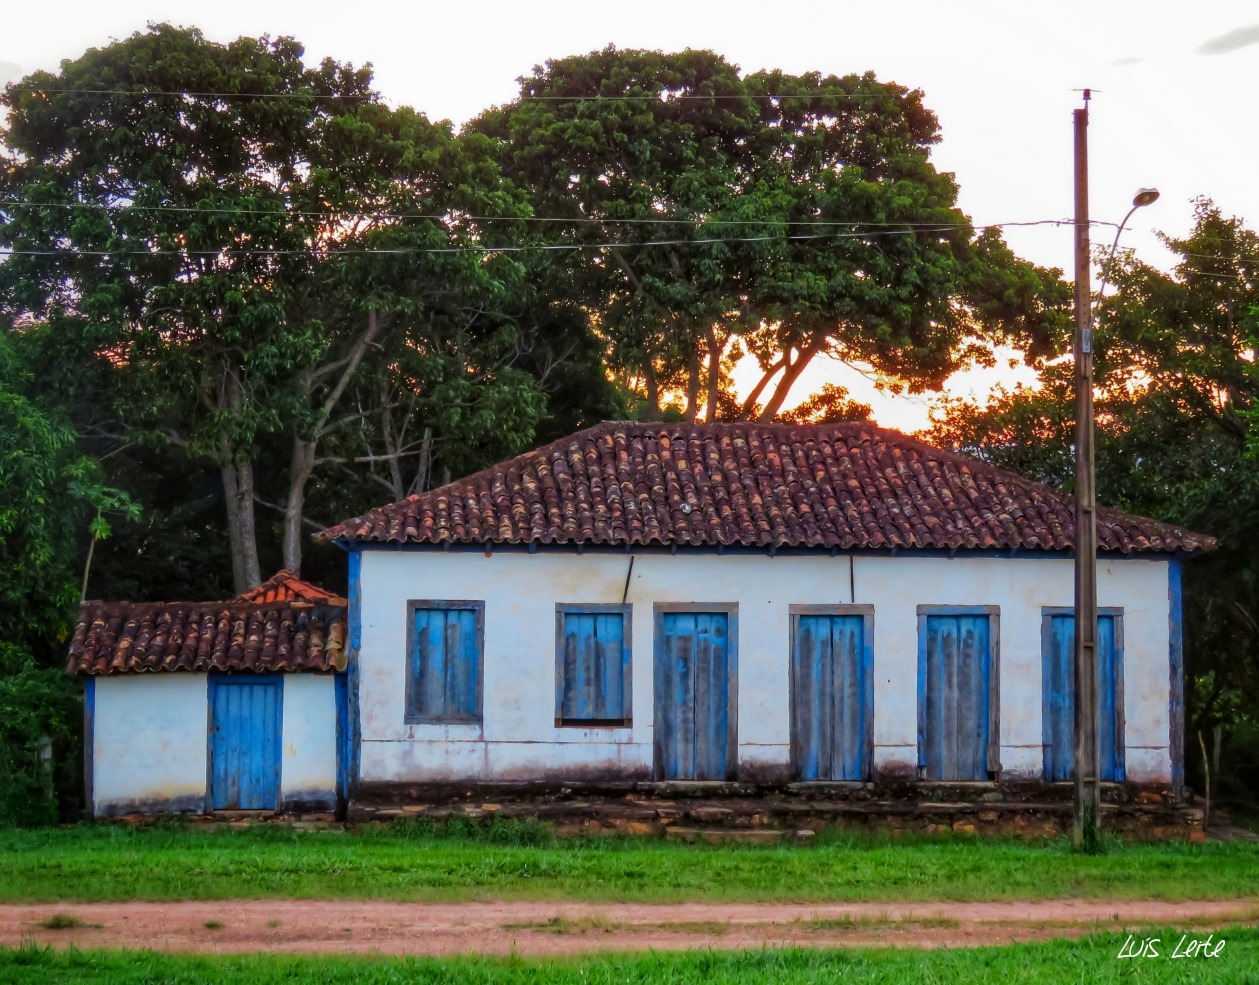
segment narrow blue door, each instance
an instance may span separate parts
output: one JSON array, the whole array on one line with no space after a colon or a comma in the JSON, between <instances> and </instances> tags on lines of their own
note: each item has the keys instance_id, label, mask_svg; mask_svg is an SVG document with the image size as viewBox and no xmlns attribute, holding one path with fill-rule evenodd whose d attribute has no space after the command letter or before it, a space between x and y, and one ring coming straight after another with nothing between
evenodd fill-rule
<instances>
[{"instance_id":1,"label":"narrow blue door","mask_svg":"<svg viewBox=\"0 0 1259 985\"><path fill-rule=\"evenodd\" d=\"M861 780L867 776L872 680L862 615L796 615L792 643L792 753L797 775L801 780Z\"/></svg>"},{"instance_id":2,"label":"narrow blue door","mask_svg":"<svg viewBox=\"0 0 1259 985\"><path fill-rule=\"evenodd\" d=\"M1042 634L1042 714L1045 778L1053 782L1074 778L1074 657L1075 635L1073 610L1056 609L1044 614ZM1122 700L1122 624L1118 613L1099 613L1097 647L1098 737L1100 777L1103 781L1121 782L1125 775L1124 734Z\"/></svg>"},{"instance_id":3,"label":"narrow blue door","mask_svg":"<svg viewBox=\"0 0 1259 985\"><path fill-rule=\"evenodd\" d=\"M989 778L990 688L992 665L990 618L987 614L950 614L929 614L925 617L919 649L920 759L929 780L985 780Z\"/></svg>"},{"instance_id":4,"label":"narrow blue door","mask_svg":"<svg viewBox=\"0 0 1259 985\"><path fill-rule=\"evenodd\" d=\"M712 780L729 778L732 765L729 749L731 741L729 616L725 613L669 612L658 615L655 669L655 746L656 774L659 778Z\"/></svg>"},{"instance_id":5,"label":"narrow blue door","mask_svg":"<svg viewBox=\"0 0 1259 985\"><path fill-rule=\"evenodd\" d=\"M353 752L354 748L352 726L350 714L349 673L341 672L334 675L334 695L336 715L337 797L343 804L349 798L353 765Z\"/></svg>"},{"instance_id":6,"label":"narrow blue door","mask_svg":"<svg viewBox=\"0 0 1259 985\"><path fill-rule=\"evenodd\" d=\"M213 809L274 810L278 807L282 732L282 679L278 677L233 677L210 677L210 748L211 804Z\"/></svg>"}]
</instances>

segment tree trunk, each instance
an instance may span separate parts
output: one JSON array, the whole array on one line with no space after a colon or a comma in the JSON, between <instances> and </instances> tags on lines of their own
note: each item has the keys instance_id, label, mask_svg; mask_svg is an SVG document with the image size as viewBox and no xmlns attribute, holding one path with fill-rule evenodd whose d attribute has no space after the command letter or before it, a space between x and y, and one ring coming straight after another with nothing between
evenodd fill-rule
<instances>
[{"instance_id":1,"label":"tree trunk","mask_svg":"<svg viewBox=\"0 0 1259 985\"><path fill-rule=\"evenodd\" d=\"M252 463L236 461L221 466L235 593L240 594L262 582L257 551L254 509L254 484Z\"/></svg>"},{"instance_id":2,"label":"tree trunk","mask_svg":"<svg viewBox=\"0 0 1259 985\"><path fill-rule=\"evenodd\" d=\"M706 423L713 423L716 419L717 408L720 392L720 382L722 347L718 341L715 326L709 324L707 331L708 355L709 359L707 389Z\"/></svg>"},{"instance_id":3,"label":"tree trunk","mask_svg":"<svg viewBox=\"0 0 1259 985\"><path fill-rule=\"evenodd\" d=\"M658 383L653 363L651 357L647 356L644 363L644 376L646 391L646 398L649 409L653 412L653 419L660 417L660 409Z\"/></svg>"},{"instance_id":4,"label":"tree trunk","mask_svg":"<svg viewBox=\"0 0 1259 985\"><path fill-rule=\"evenodd\" d=\"M772 397L760 416L759 420L766 423L771 421L781 408L787 397L791 388L797 380L803 371L820 349L818 345L814 344L801 349L794 363L788 365L782 378L779 382Z\"/></svg>"},{"instance_id":5,"label":"tree trunk","mask_svg":"<svg viewBox=\"0 0 1259 985\"><path fill-rule=\"evenodd\" d=\"M688 360L687 393L687 401L685 413L686 419L692 423L696 421L698 416L698 411L700 363L699 349L698 342L692 346Z\"/></svg>"},{"instance_id":6,"label":"tree trunk","mask_svg":"<svg viewBox=\"0 0 1259 985\"><path fill-rule=\"evenodd\" d=\"M302 559L304 495L305 487L313 471L315 463L316 442L303 440L295 436L292 448L289 478L289 487L285 505L282 547L284 567L295 574L300 575Z\"/></svg>"},{"instance_id":7,"label":"tree trunk","mask_svg":"<svg viewBox=\"0 0 1259 985\"><path fill-rule=\"evenodd\" d=\"M764 372L761 379L751 393L745 400L739 411L739 420L745 420L749 419L761 395L771 380L789 361L790 352L789 351Z\"/></svg>"}]
</instances>

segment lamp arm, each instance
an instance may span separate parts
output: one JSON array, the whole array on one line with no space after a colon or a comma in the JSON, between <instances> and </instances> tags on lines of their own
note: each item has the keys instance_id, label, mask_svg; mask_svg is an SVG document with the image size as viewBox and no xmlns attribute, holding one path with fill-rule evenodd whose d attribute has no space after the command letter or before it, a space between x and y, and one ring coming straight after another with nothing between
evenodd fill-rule
<instances>
[{"instance_id":1,"label":"lamp arm","mask_svg":"<svg viewBox=\"0 0 1259 985\"><path fill-rule=\"evenodd\" d=\"M1115 255L1120 237L1130 218L1141 205L1135 203L1125 216L1119 225L1113 243L1103 267L1103 277L1090 314L1090 324L1096 320L1096 314L1099 309L1108 282L1110 263Z\"/></svg>"}]
</instances>

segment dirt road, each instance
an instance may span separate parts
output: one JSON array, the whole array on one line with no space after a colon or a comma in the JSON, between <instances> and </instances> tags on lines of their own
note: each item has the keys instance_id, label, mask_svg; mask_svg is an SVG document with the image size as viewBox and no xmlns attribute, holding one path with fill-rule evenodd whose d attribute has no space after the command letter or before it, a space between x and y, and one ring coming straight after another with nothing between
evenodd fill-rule
<instances>
[{"instance_id":1,"label":"dirt road","mask_svg":"<svg viewBox=\"0 0 1259 985\"><path fill-rule=\"evenodd\" d=\"M604 904L537 902L430 904L371 901L265 900L157 903L40 904L0 906L0 943L14 947L25 939L56 946L135 948L204 952L382 953L395 955L506 954L557 955L596 951L661 950L779 946L889 945L930 947L1009 943L1099 932L1115 934L1117 950L1129 931L1155 925L1199 934L1233 925L1259 926L1259 897L1215 902L1073 901L974 903L935 902L896 904Z\"/></svg>"}]
</instances>

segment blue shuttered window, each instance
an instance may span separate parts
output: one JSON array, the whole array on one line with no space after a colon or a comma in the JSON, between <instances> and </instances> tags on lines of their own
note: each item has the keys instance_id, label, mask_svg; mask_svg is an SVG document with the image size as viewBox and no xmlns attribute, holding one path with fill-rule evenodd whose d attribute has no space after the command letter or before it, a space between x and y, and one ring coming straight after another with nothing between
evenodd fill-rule
<instances>
[{"instance_id":1,"label":"blue shuttered window","mask_svg":"<svg viewBox=\"0 0 1259 985\"><path fill-rule=\"evenodd\" d=\"M791 673L791 716L792 760L796 777L802 780L863 780L870 774L873 714L872 635L873 611L868 607L792 606Z\"/></svg>"},{"instance_id":2,"label":"blue shuttered window","mask_svg":"<svg viewBox=\"0 0 1259 985\"><path fill-rule=\"evenodd\" d=\"M603 726L625 726L630 724L632 715L631 684L630 606L608 605L560 605L556 606L557 621L556 680L556 725Z\"/></svg>"},{"instance_id":3,"label":"blue shuttered window","mask_svg":"<svg viewBox=\"0 0 1259 985\"><path fill-rule=\"evenodd\" d=\"M1074 613L1071 608L1054 607L1042 610L1042 715L1045 780L1064 781L1074 778L1074 659L1075 637ZM1097 641L1098 747L1101 780L1119 782L1125 778L1125 749L1123 698L1123 618L1121 608L1099 608Z\"/></svg>"},{"instance_id":4,"label":"blue shuttered window","mask_svg":"<svg viewBox=\"0 0 1259 985\"><path fill-rule=\"evenodd\" d=\"M997 609L993 607L919 606L918 698L919 710L919 764L927 780L986 780L999 771L998 704Z\"/></svg>"},{"instance_id":5,"label":"blue shuttered window","mask_svg":"<svg viewBox=\"0 0 1259 985\"><path fill-rule=\"evenodd\" d=\"M479 601L437 602L409 602L409 669L406 700L406 721L413 722L475 723L482 719L482 664L484 603Z\"/></svg>"}]
</instances>

